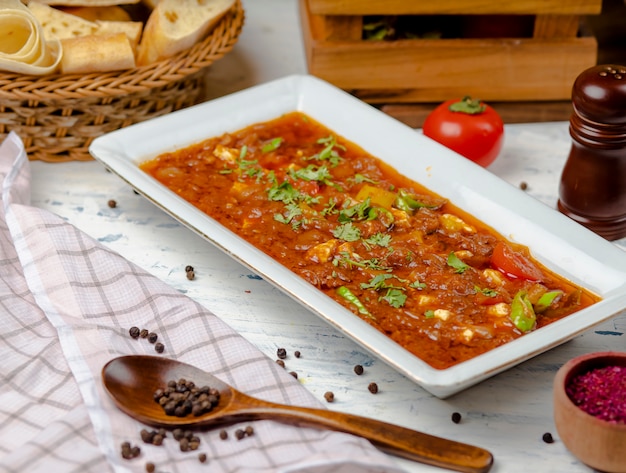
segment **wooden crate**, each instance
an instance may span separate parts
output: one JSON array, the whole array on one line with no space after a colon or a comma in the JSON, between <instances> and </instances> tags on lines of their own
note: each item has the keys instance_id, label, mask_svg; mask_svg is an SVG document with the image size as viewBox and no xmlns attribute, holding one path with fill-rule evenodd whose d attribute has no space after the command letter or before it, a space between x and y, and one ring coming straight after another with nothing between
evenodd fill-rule
<instances>
[{"instance_id":1,"label":"wooden crate","mask_svg":"<svg viewBox=\"0 0 626 473\"><path fill-rule=\"evenodd\" d=\"M578 36L580 21L583 16L600 14L602 0L522 0L499 2L489 0L300 0L300 13L309 72L371 103L436 102L463 95L471 95L487 101L531 101L570 100L572 83L578 75L597 61L597 42L593 36ZM363 19L365 15L471 15L475 18L484 15L532 15L532 33L527 37L499 38L404 39L391 41L362 40Z\"/></svg>"}]
</instances>

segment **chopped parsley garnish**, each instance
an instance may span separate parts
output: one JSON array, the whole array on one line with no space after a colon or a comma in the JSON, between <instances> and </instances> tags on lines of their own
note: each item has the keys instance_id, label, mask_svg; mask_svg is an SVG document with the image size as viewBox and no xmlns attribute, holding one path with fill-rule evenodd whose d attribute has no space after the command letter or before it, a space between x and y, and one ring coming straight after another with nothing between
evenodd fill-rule
<instances>
[{"instance_id":1,"label":"chopped parsley garnish","mask_svg":"<svg viewBox=\"0 0 626 473\"><path fill-rule=\"evenodd\" d=\"M380 232L373 235L368 238L363 240L366 243L382 247L389 247L390 242L392 238L390 234Z\"/></svg>"},{"instance_id":2,"label":"chopped parsley garnish","mask_svg":"<svg viewBox=\"0 0 626 473\"><path fill-rule=\"evenodd\" d=\"M301 222L295 222L294 218L302 215L302 211L296 203L292 202L285 206L286 210L286 214L279 214L281 213L274 214L274 219L279 222L287 224L291 223L295 230L296 228L300 226Z\"/></svg>"},{"instance_id":3,"label":"chopped parsley garnish","mask_svg":"<svg viewBox=\"0 0 626 473\"><path fill-rule=\"evenodd\" d=\"M325 216L334 214L338 212L336 208L337 203L334 198L331 198L325 206L321 213Z\"/></svg>"},{"instance_id":4,"label":"chopped parsley garnish","mask_svg":"<svg viewBox=\"0 0 626 473\"><path fill-rule=\"evenodd\" d=\"M334 167L338 165L342 157L337 153L336 149L340 150L345 151L346 148L344 146L337 144L335 136L332 135L327 137L318 139L316 143L326 145L321 152L310 157L309 159L326 160Z\"/></svg>"},{"instance_id":5,"label":"chopped parsley garnish","mask_svg":"<svg viewBox=\"0 0 626 473\"><path fill-rule=\"evenodd\" d=\"M289 182L285 181L279 185L271 187L268 191L268 198L273 201L281 201L286 204L289 204L297 201L301 199L300 192L296 189L295 189Z\"/></svg>"},{"instance_id":6,"label":"chopped parsley garnish","mask_svg":"<svg viewBox=\"0 0 626 473\"><path fill-rule=\"evenodd\" d=\"M356 227L350 222L337 226L332 232L334 237L346 241L358 241L361 237L361 233L358 227Z\"/></svg>"},{"instance_id":7,"label":"chopped parsley garnish","mask_svg":"<svg viewBox=\"0 0 626 473\"><path fill-rule=\"evenodd\" d=\"M363 289L373 289L377 291L387 290L385 294L378 299L383 300L396 309L405 305L407 297L404 292L406 289L401 286L396 286L387 282L391 279L394 278L403 283L407 281L397 279L394 275L388 274L378 274L367 283L361 283L360 286Z\"/></svg>"},{"instance_id":8,"label":"chopped parsley garnish","mask_svg":"<svg viewBox=\"0 0 626 473\"><path fill-rule=\"evenodd\" d=\"M274 170L270 170L266 175L266 179L268 183L275 185L277 182L277 181Z\"/></svg>"},{"instance_id":9,"label":"chopped parsley garnish","mask_svg":"<svg viewBox=\"0 0 626 473\"><path fill-rule=\"evenodd\" d=\"M366 260L357 260L352 257L349 252L339 252L340 257L335 257L332 262L336 266L340 264L350 269L354 266L358 267L367 268L374 270L391 271L391 268L386 267L380 264L379 260L375 258L370 259Z\"/></svg>"},{"instance_id":10,"label":"chopped parsley garnish","mask_svg":"<svg viewBox=\"0 0 626 473\"><path fill-rule=\"evenodd\" d=\"M405 305L407 297L400 289L390 288L385 295L381 296L378 300L383 300L387 302L391 306L395 308L399 308Z\"/></svg>"},{"instance_id":11,"label":"chopped parsley garnish","mask_svg":"<svg viewBox=\"0 0 626 473\"><path fill-rule=\"evenodd\" d=\"M367 183L373 184L377 184L377 181L374 180L362 174L358 173L352 178L356 184Z\"/></svg>"},{"instance_id":12,"label":"chopped parsley garnish","mask_svg":"<svg viewBox=\"0 0 626 473\"><path fill-rule=\"evenodd\" d=\"M294 180L301 179L308 181L313 181L320 182L326 184L330 183L332 176L330 172L326 166L320 166L310 165L305 168L294 170L290 170L290 175Z\"/></svg>"},{"instance_id":13,"label":"chopped parsley garnish","mask_svg":"<svg viewBox=\"0 0 626 473\"><path fill-rule=\"evenodd\" d=\"M478 293L480 293L488 297L495 297L499 294L496 290L489 288L481 288L478 286L474 286L474 290Z\"/></svg>"},{"instance_id":14,"label":"chopped parsley garnish","mask_svg":"<svg viewBox=\"0 0 626 473\"><path fill-rule=\"evenodd\" d=\"M387 285L386 281L391 278L394 278L394 276L390 274L378 274L368 282L370 283L361 283L360 286L363 289L369 289L380 290L386 288L393 287L388 285Z\"/></svg>"},{"instance_id":15,"label":"chopped parsley garnish","mask_svg":"<svg viewBox=\"0 0 626 473\"><path fill-rule=\"evenodd\" d=\"M458 257L453 251L448 256L447 262L448 266L449 266L455 269L455 272L460 274L464 272L470 268L470 266L466 264L461 260Z\"/></svg>"},{"instance_id":16,"label":"chopped parsley garnish","mask_svg":"<svg viewBox=\"0 0 626 473\"><path fill-rule=\"evenodd\" d=\"M251 177L258 176L262 174L262 170L257 166L258 162L256 161L248 161L244 160L240 162L240 167L242 174Z\"/></svg>"},{"instance_id":17,"label":"chopped parsley garnish","mask_svg":"<svg viewBox=\"0 0 626 473\"><path fill-rule=\"evenodd\" d=\"M362 220L372 220L376 218L378 214L377 210L370 205L370 199L368 198L362 202L352 206L344 208L340 210L338 220L343 223L352 221L353 219Z\"/></svg>"},{"instance_id":18,"label":"chopped parsley garnish","mask_svg":"<svg viewBox=\"0 0 626 473\"><path fill-rule=\"evenodd\" d=\"M243 146L240 151L239 156L236 161L237 169L225 168L219 171L220 174L230 174L237 171L240 176L246 176L250 177L259 176L263 174L263 170L259 165L258 160L246 160L245 157L247 153L247 147Z\"/></svg>"},{"instance_id":19,"label":"chopped parsley garnish","mask_svg":"<svg viewBox=\"0 0 626 473\"><path fill-rule=\"evenodd\" d=\"M409 287L420 290L426 289L427 288L427 284L419 281L420 280L417 280L409 284Z\"/></svg>"}]
</instances>

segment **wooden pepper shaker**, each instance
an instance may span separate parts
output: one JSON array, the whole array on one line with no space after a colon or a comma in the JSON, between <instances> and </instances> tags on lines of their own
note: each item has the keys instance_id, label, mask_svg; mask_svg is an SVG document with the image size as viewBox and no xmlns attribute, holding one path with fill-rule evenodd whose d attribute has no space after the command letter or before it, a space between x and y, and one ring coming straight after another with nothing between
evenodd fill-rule
<instances>
[{"instance_id":1,"label":"wooden pepper shaker","mask_svg":"<svg viewBox=\"0 0 626 473\"><path fill-rule=\"evenodd\" d=\"M564 214L608 240L615 240L626 237L626 66L612 65L599 65L583 71L575 81L572 92L573 113L571 117L569 130L572 138L572 144L569 156L562 172L559 190L558 209Z\"/></svg>"}]
</instances>

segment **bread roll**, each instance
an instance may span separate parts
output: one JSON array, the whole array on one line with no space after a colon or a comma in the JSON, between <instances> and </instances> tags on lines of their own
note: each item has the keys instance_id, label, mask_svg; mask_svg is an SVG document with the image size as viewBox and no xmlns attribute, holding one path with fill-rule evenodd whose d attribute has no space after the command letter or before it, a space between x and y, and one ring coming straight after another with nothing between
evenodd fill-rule
<instances>
[{"instance_id":1,"label":"bread roll","mask_svg":"<svg viewBox=\"0 0 626 473\"><path fill-rule=\"evenodd\" d=\"M60 65L62 74L103 72L126 69L131 69L135 67L135 59L133 49L126 33L116 33L108 35L92 35L65 39L61 41L63 50L63 56Z\"/></svg>"},{"instance_id":2,"label":"bread roll","mask_svg":"<svg viewBox=\"0 0 626 473\"><path fill-rule=\"evenodd\" d=\"M156 7L151 13L145 26L143 35L139 45L137 61L138 65L146 65L172 56L191 47L207 35L210 31L229 10L235 4L235 0L160 0Z\"/></svg>"},{"instance_id":3,"label":"bread roll","mask_svg":"<svg viewBox=\"0 0 626 473\"><path fill-rule=\"evenodd\" d=\"M140 40L143 29L143 22L125 21L105 21L95 20L98 27L94 34L99 35L108 35L116 33L125 33L128 37L133 48L136 49Z\"/></svg>"}]
</instances>

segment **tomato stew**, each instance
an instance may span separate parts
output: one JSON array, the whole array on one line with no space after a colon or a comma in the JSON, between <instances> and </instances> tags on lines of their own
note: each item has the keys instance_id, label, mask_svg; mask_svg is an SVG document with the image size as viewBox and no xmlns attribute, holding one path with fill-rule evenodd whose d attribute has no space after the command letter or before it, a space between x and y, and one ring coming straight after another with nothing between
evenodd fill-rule
<instances>
[{"instance_id":1,"label":"tomato stew","mask_svg":"<svg viewBox=\"0 0 626 473\"><path fill-rule=\"evenodd\" d=\"M295 112L264 123L256 124L234 133L228 133L142 163L141 168L182 197L319 289L436 369L446 369L597 302L600 298L552 273L532 258L527 248L509 242L481 222L451 204L303 114Z\"/></svg>"}]
</instances>

